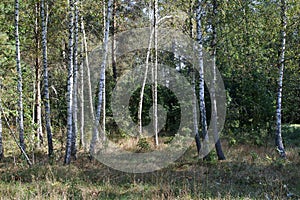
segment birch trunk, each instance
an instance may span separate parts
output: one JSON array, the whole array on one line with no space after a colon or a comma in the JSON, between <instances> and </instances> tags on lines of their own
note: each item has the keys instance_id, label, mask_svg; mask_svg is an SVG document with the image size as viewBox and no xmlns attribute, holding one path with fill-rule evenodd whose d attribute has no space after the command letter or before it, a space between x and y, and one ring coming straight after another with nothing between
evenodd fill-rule
<instances>
[{"instance_id":1,"label":"birch trunk","mask_svg":"<svg viewBox=\"0 0 300 200\"><path fill-rule=\"evenodd\" d=\"M225 156L224 155L219 137L219 131L217 125L217 112L216 91L216 55L217 35L216 29L217 15L217 0L213 0L213 11L212 28L213 34L211 48L212 46L212 71L213 79L211 87L212 105L212 120L213 132L215 140L215 146L217 154L219 160L225 160Z\"/></svg>"},{"instance_id":2,"label":"birch trunk","mask_svg":"<svg viewBox=\"0 0 300 200\"><path fill-rule=\"evenodd\" d=\"M281 53L279 61L279 72L278 89L277 104L276 117L277 121L276 126L276 133L275 142L277 149L279 153L281 158L286 158L286 155L282 139L281 123L281 115L282 109L281 111L282 103L282 94L283 78L284 70L285 58L286 38L286 32L287 20L286 9L287 11L286 4L286 0L281 0L281 26L282 31L281 48Z\"/></svg>"},{"instance_id":3,"label":"birch trunk","mask_svg":"<svg viewBox=\"0 0 300 200\"><path fill-rule=\"evenodd\" d=\"M92 90L91 84L90 71L89 65L88 52L88 48L86 34L85 30L84 21L83 17L81 17L81 27L83 36L84 48L84 52L85 62L87 74L88 93L89 97L89 103L90 111L92 118L93 122L95 120L94 109L93 105Z\"/></svg>"},{"instance_id":4,"label":"birch trunk","mask_svg":"<svg viewBox=\"0 0 300 200\"><path fill-rule=\"evenodd\" d=\"M46 129L47 133L48 147L48 156L50 157L53 153L52 133L51 130L51 121L50 117L51 113L50 108L49 91L49 87L48 80L49 80L48 73L47 54L47 18L45 13L45 9L46 5L44 0L42 0L41 3L41 8L42 28L42 44L43 54L44 82L44 95L45 113Z\"/></svg>"},{"instance_id":5,"label":"birch trunk","mask_svg":"<svg viewBox=\"0 0 300 200\"><path fill-rule=\"evenodd\" d=\"M19 0L15 0L15 32L16 52L16 65L18 76L18 85L17 87L19 96L18 101L18 117L19 133L19 137L20 147L25 151L24 132L23 112L23 98L22 79L22 71L20 61L20 50L19 31Z\"/></svg>"},{"instance_id":6,"label":"birch trunk","mask_svg":"<svg viewBox=\"0 0 300 200\"><path fill-rule=\"evenodd\" d=\"M158 140L158 117L157 108L158 104L157 99L158 99L157 94L157 89L158 85L157 80L158 74L158 0L154 0L154 34L155 42L154 40L155 55L154 74L154 101L153 99L154 105L153 109L154 115L154 125L155 143L157 147L159 143Z\"/></svg>"},{"instance_id":7,"label":"birch trunk","mask_svg":"<svg viewBox=\"0 0 300 200\"><path fill-rule=\"evenodd\" d=\"M71 154L76 160L76 151L77 153L76 141L78 130L78 119L77 115L78 111L77 99L78 95L77 96L78 90L78 15L79 13L77 5L78 2L75 0L74 3L75 14L74 29L74 36L73 55L74 68L73 71L73 99L73 118L72 137L71 150Z\"/></svg>"},{"instance_id":8,"label":"birch trunk","mask_svg":"<svg viewBox=\"0 0 300 200\"><path fill-rule=\"evenodd\" d=\"M193 106L193 124L195 139L198 154L198 156L201 148L201 145L199 133L198 119L197 110L197 101L196 88L196 84L195 75L196 71L195 66L193 66L192 77L193 96L193 102L192 100ZM192 21L193 15L193 0L190 0L189 5L189 20L190 34L190 38L193 38L193 25ZM192 43L191 45L193 45Z\"/></svg>"},{"instance_id":9,"label":"birch trunk","mask_svg":"<svg viewBox=\"0 0 300 200\"><path fill-rule=\"evenodd\" d=\"M142 136L142 131L143 133L142 126L142 118L143 100L145 87L147 79L149 68L149 62L151 50L152 42L154 33L152 29L152 25L151 20L150 18L150 36L149 41L146 58L145 74L143 80L142 86L141 89L139 105L138 116L139 132L139 136ZM151 3L149 7L149 13L151 9Z\"/></svg>"},{"instance_id":10,"label":"birch trunk","mask_svg":"<svg viewBox=\"0 0 300 200\"><path fill-rule=\"evenodd\" d=\"M85 124L84 115L85 110L84 105L85 102L84 97L84 69L83 71L84 64L83 66L84 60L83 56L84 50L84 43L82 38L81 43L81 47L80 58L81 62L80 67L80 106L81 110L80 125L80 135L79 146L85 148L84 131Z\"/></svg>"},{"instance_id":11,"label":"birch trunk","mask_svg":"<svg viewBox=\"0 0 300 200\"><path fill-rule=\"evenodd\" d=\"M67 140L65 158L64 164L70 164L71 158L71 151L72 139L73 131L72 133L73 119L73 56L73 43L74 37L73 39L74 33L74 15L73 17L74 9L74 5L73 0L68 0L69 6L69 42L68 46L69 50L68 63L68 71L67 92Z\"/></svg>"},{"instance_id":12,"label":"birch trunk","mask_svg":"<svg viewBox=\"0 0 300 200\"><path fill-rule=\"evenodd\" d=\"M98 129L100 121L102 104L103 104L103 92L105 77L106 63L107 57L108 45L109 31L112 12L112 0L108 0L107 14L105 28L105 34L103 46L103 56L101 65L101 69L99 82L98 87L99 85L98 98L96 113L94 125L94 127L92 139L90 146L90 156L92 156L95 152L94 153L96 141L98 133Z\"/></svg>"},{"instance_id":13,"label":"birch trunk","mask_svg":"<svg viewBox=\"0 0 300 200\"><path fill-rule=\"evenodd\" d=\"M37 137L38 147L42 146L39 144L43 143L43 139L42 120L42 109L41 104L42 100L41 93L41 78L40 59L39 55L40 43L40 38L39 19L40 9L40 5L38 2L36 5L36 11L35 30L36 52L35 65L35 108L34 121L36 125L37 123L36 135Z\"/></svg>"},{"instance_id":14,"label":"birch trunk","mask_svg":"<svg viewBox=\"0 0 300 200\"><path fill-rule=\"evenodd\" d=\"M204 147L204 154L206 154L208 149L207 148L208 139L207 126L206 112L205 103L204 88L205 90L204 81L204 72L203 53L203 39L201 27L202 13L202 1L198 0L197 10L196 10L197 30L197 36L196 36L198 44L199 65L199 89L200 109L201 120L202 130L202 135L204 139L205 144ZM197 135L196 138L197 140Z\"/></svg>"}]
</instances>

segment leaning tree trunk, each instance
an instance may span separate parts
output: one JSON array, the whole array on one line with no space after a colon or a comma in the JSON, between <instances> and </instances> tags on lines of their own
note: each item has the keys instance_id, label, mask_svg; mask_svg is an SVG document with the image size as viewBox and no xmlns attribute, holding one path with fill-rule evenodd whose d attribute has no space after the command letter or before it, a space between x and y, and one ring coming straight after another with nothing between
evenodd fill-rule
<instances>
[{"instance_id":1,"label":"leaning tree trunk","mask_svg":"<svg viewBox=\"0 0 300 200\"><path fill-rule=\"evenodd\" d=\"M73 39L74 33L74 15L73 17L74 9L74 4L73 0L68 0L69 6L69 42L68 47L69 51L68 62L68 71L67 92L67 139L66 148L65 159L64 163L66 164L70 164L71 158L71 151L72 139L73 131L72 133L73 119L73 56L73 43L74 37Z\"/></svg>"},{"instance_id":2,"label":"leaning tree trunk","mask_svg":"<svg viewBox=\"0 0 300 200\"><path fill-rule=\"evenodd\" d=\"M286 7L286 0L281 0L281 22L282 28L281 26L282 32L281 49L281 53L279 61L279 72L278 89L277 104L276 117L277 121L276 126L276 132L275 143L277 147L277 149L279 153L281 158L286 158L286 155L282 139L281 123L281 115L282 109L281 111L282 103L282 92L283 80L284 66L285 58L286 38L286 28L287 24Z\"/></svg>"},{"instance_id":3,"label":"leaning tree trunk","mask_svg":"<svg viewBox=\"0 0 300 200\"><path fill-rule=\"evenodd\" d=\"M49 92L49 88L48 79L49 81L48 73L47 54L47 18L45 12L45 1L43 0L41 2L41 8L42 28L42 43L43 55L44 83L44 95L45 113L46 129L47 133L48 147L48 156L50 157L53 153L52 133L51 130L51 122L50 113L51 115L50 107Z\"/></svg>"},{"instance_id":4,"label":"leaning tree trunk","mask_svg":"<svg viewBox=\"0 0 300 200\"><path fill-rule=\"evenodd\" d=\"M72 135L71 150L71 154L76 160L76 154L77 150L76 145L76 141L78 130L78 120L77 115L78 107L77 103L78 85L78 29L79 31L78 21L79 13L77 5L77 1L75 0L74 4L75 12L74 31L74 46L72 47L73 49L73 63L74 61L73 68L74 66L73 73L73 120Z\"/></svg>"},{"instance_id":5,"label":"leaning tree trunk","mask_svg":"<svg viewBox=\"0 0 300 200\"><path fill-rule=\"evenodd\" d=\"M213 132L215 140L215 146L217 154L219 160L225 160L225 156L224 155L219 137L219 131L217 125L217 112L216 91L216 55L217 35L216 29L217 15L217 0L213 0L213 10L212 29L213 34L212 37L212 41L211 45L212 51L212 73L213 79L211 87L211 94L212 100L211 98L212 104L212 120Z\"/></svg>"},{"instance_id":6,"label":"leaning tree trunk","mask_svg":"<svg viewBox=\"0 0 300 200\"><path fill-rule=\"evenodd\" d=\"M19 96L18 103L18 114L19 134L19 139L20 145L23 150L25 150L24 133L23 111L23 100L22 95L23 97L22 90L22 71L20 61L20 50L19 31L19 0L15 0L15 31L16 51L16 65L18 76L18 88L17 86Z\"/></svg>"},{"instance_id":7,"label":"leaning tree trunk","mask_svg":"<svg viewBox=\"0 0 300 200\"><path fill-rule=\"evenodd\" d=\"M25 158L29 166L33 165L32 164L32 163L29 158L25 151L24 152L24 148L22 148L18 142L16 135L10 126L10 125L7 118L4 113L3 110L2 106L1 105L1 98L0 100L0 114L1 112L3 113L3 117L6 124L8 128L9 132L13 138L14 141L17 145L21 152Z\"/></svg>"},{"instance_id":8,"label":"leaning tree trunk","mask_svg":"<svg viewBox=\"0 0 300 200\"><path fill-rule=\"evenodd\" d=\"M150 21L150 34L149 41L146 58L145 74L144 75L142 84L141 89L138 113L138 118L139 132L139 136L142 136L142 131L143 133L142 126L142 118L143 102L145 87L147 79L149 67L149 62L151 50L152 42L153 38L153 34L154 34L152 30L152 24ZM149 13L151 9L151 4L149 7Z\"/></svg>"},{"instance_id":9,"label":"leaning tree trunk","mask_svg":"<svg viewBox=\"0 0 300 200\"><path fill-rule=\"evenodd\" d=\"M204 72L203 53L203 36L201 28L202 12L201 14L202 1L198 0L197 10L196 10L197 30L197 36L196 36L198 44L199 66L199 89L200 109L201 120L202 130L202 134L205 142L204 147L205 148L203 152L205 152L204 154L208 153L208 146L207 148L208 140L207 126L206 113L205 103L204 88L205 90L204 81ZM199 149L198 148L198 153L200 153ZM196 138L197 140L197 136L196 134Z\"/></svg>"},{"instance_id":10,"label":"leaning tree trunk","mask_svg":"<svg viewBox=\"0 0 300 200\"><path fill-rule=\"evenodd\" d=\"M94 125L93 132L92 140L90 146L90 156L93 156L95 152L94 152L98 133L98 129L100 121L102 104L103 104L103 91L105 78L106 62L107 58L109 31L112 12L112 0L108 0L107 15L105 27L105 34L103 46L103 56L101 65L101 69L99 82L98 87L99 85L98 92L98 99L96 113Z\"/></svg>"}]
</instances>

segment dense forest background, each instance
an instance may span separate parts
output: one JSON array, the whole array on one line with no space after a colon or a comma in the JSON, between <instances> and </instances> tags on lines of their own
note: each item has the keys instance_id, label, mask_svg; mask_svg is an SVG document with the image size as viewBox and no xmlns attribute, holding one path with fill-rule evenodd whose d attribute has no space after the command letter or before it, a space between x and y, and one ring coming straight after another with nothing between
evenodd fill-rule
<instances>
[{"instance_id":1,"label":"dense forest background","mask_svg":"<svg viewBox=\"0 0 300 200\"><path fill-rule=\"evenodd\" d=\"M80 86L81 75L86 81L88 75L82 69L87 67L86 59L91 51L105 43L105 36L113 37L121 32L138 28L149 27L153 19L151 11L154 7L153 1L133 1L129 0L99 1L89 0L73 1L59 0L55 1L23 0L10 1L6 0L0 2L0 117L0 159L4 162L25 165L26 157L33 165L41 160L52 163L69 163L74 160L74 166L79 165L75 158L87 161L91 146L84 141L93 139L92 133L87 133L82 124L80 112L70 122L70 104L72 100L69 89L78 88L78 104L83 93ZM284 62L282 96L282 127L284 144L287 148L287 158L295 156L292 152L299 152L300 138L298 130L300 122L300 4L299 0L265 0L261 1L239 0L209 1L201 1L201 25L203 49L208 52L216 49L216 65L222 76L226 91L226 121L221 136L221 141L225 146L224 155L231 155L228 148L243 145L249 145L253 148L271 148L268 153L277 151L275 142L277 126L276 110L278 106L279 79L282 65ZM105 77L104 110L98 120L102 128L105 127L105 135L117 143L129 140L128 135L118 128L113 118L110 102L113 89L120 77L138 64L137 59L146 60L147 48L116 59L114 56L106 58L112 64L105 67ZM162 25L166 28L170 27L197 41L197 19L196 13L198 1L157 0L158 19L169 16ZM173 93L158 86L158 101L168 112L167 124L160 133L161 137L172 138L178 127L180 108ZM159 61L176 69L192 83L193 79L191 69L184 59L172 54L160 51L157 55ZM151 86L146 85L142 118L143 124L147 124L151 120L148 112L153 103ZM126 147L134 151L142 152L154 148L153 141L143 139L133 142L134 147ZM138 123L139 89L130 101L130 112L134 122ZM16 44L16 7L18 3L18 33L20 66L16 60L17 51ZM208 120L211 114L210 109L211 101L206 87L205 94ZM99 88L95 89L92 100L96 113ZM286 34L285 55L282 61L282 46L283 30ZM196 74L195 84L197 96L199 92L199 75ZM253 162L261 154L252 152L250 156ZM21 113L24 128L20 128L20 115ZM188 152L197 153L194 145ZM286 15L286 27L283 23L284 10ZM22 112L20 113L20 99L22 99ZM22 94L20 97L20 83L22 83ZM216 43L212 44L216 33ZM214 11L214 2L218 10ZM106 172L114 177L113 172ZM22 156L19 149L24 150ZM79 84L75 83L74 79L78 80ZM109 32L104 30L109 27ZM73 131L69 132L72 125ZM299 188L299 183L294 183ZM278 197L278 192L273 197ZM183 62L185 67L181 69ZM10 172L10 176L16 172Z\"/></svg>"}]
</instances>

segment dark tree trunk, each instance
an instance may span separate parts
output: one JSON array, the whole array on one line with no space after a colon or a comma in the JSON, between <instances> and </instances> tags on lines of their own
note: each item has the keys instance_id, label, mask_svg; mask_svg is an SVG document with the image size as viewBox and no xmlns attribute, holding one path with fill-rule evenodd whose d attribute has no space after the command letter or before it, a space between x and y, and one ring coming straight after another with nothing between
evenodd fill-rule
<instances>
[{"instance_id":1,"label":"dark tree trunk","mask_svg":"<svg viewBox=\"0 0 300 200\"><path fill-rule=\"evenodd\" d=\"M213 132L215 140L216 141L215 146L217 154L219 160L225 160L225 157L223 152L221 143L219 137L219 131L217 125L217 112L216 91L216 56L217 36L216 28L217 22L217 0L213 0L213 8L212 29L213 33L211 46L212 50L212 62L213 79L211 92L212 100L212 120Z\"/></svg>"},{"instance_id":2,"label":"dark tree trunk","mask_svg":"<svg viewBox=\"0 0 300 200\"><path fill-rule=\"evenodd\" d=\"M45 113L46 129L47 133L48 147L48 156L50 157L53 153L52 130L51 132L51 119L50 117L51 113L50 108L49 89L49 79L48 72L47 53L47 19L45 10L46 5L44 0L42 0L41 3L41 8L42 28L42 44L43 54L44 82L44 95Z\"/></svg>"}]
</instances>

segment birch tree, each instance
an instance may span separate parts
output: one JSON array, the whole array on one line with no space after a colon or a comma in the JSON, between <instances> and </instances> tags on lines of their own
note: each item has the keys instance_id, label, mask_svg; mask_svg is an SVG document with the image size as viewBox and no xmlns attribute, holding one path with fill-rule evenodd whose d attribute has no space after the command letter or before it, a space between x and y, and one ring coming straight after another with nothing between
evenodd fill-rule
<instances>
[{"instance_id":1,"label":"birch tree","mask_svg":"<svg viewBox=\"0 0 300 200\"><path fill-rule=\"evenodd\" d=\"M103 55L102 62L100 67L101 69L99 81L98 86L98 100L97 104L96 113L93 131L92 140L90 146L90 155L91 157L94 153L96 141L98 133L98 129L100 121L101 113L101 109L103 105L103 92L105 77L106 63L107 59L109 31L112 12L112 0L108 0L107 7L107 12L105 28L105 34L103 46Z\"/></svg>"},{"instance_id":2,"label":"birch tree","mask_svg":"<svg viewBox=\"0 0 300 200\"><path fill-rule=\"evenodd\" d=\"M192 77L193 96L193 124L195 139L198 155L199 153L201 148L201 144L200 140L198 123L197 108L197 104L196 85L196 79L195 75L196 71L195 66L193 66ZM192 21L193 15L193 0L190 0L189 5L189 23L190 33L189 31L190 38L193 38L193 25ZM192 43L191 45L193 45Z\"/></svg>"},{"instance_id":3,"label":"birch tree","mask_svg":"<svg viewBox=\"0 0 300 200\"><path fill-rule=\"evenodd\" d=\"M22 77L22 70L20 60L20 50L19 31L19 0L15 0L15 37L16 57L16 65L18 77L18 84L17 88L19 97L18 100L18 117L19 133L19 137L20 147L24 150L25 150L24 133L23 111L23 96Z\"/></svg>"},{"instance_id":4,"label":"birch tree","mask_svg":"<svg viewBox=\"0 0 300 200\"><path fill-rule=\"evenodd\" d=\"M74 4L73 0L69 0L68 2L69 6L69 11L68 15L69 21L69 38L68 47L69 51L68 60L68 71L67 92L67 139L66 148L65 159L64 163L66 164L70 164L71 158L71 151L72 139L73 131L72 133L73 119L73 69L73 56L74 28L74 15L73 17L74 9Z\"/></svg>"},{"instance_id":5,"label":"birch tree","mask_svg":"<svg viewBox=\"0 0 300 200\"><path fill-rule=\"evenodd\" d=\"M153 32L152 24L151 13L151 1L149 7L150 26L150 34L149 41L146 58L145 69L145 75L144 75L141 89L139 105L138 114L139 133L139 136L142 136L142 116L143 102L145 87L147 79L149 67L149 62L151 50L152 42L154 33Z\"/></svg>"},{"instance_id":6,"label":"birch tree","mask_svg":"<svg viewBox=\"0 0 300 200\"><path fill-rule=\"evenodd\" d=\"M281 117L282 109L281 110L282 104L282 94L283 78L285 62L285 58L286 40L286 36L287 18L286 11L287 13L286 0L281 0L281 49L279 63L279 69L278 90L277 99L276 120L276 132L275 143L280 156L281 157L286 159L286 155L282 139L281 121Z\"/></svg>"},{"instance_id":7,"label":"birch tree","mask_svg":"<svg viewBox=\"0 0 300 200\"><path fill-rule=\"evenodd\" d=\"M205 141L207 141L208 137L207 133L207 129L206 110L205 105L204 88L205 90L204 83L204 72L203 53L203 36L201 28L202 12L202 0L198 0L197 3L196 15L197 27L197 33L196 37L198 44L198 55L199 61L198 59L199 65L199 89L200 109L201 120L202 130L202 134ZM200 149L198 149L198 153L200 153ZM199 136L196 135L196 140Z\"/></svg>"},{"instance_id":8,"label":"birch tree","mask_svg":"<svg viewBox=\"0 0 300 200\"><path fill-rule=\"evenodd\" d=\"M217 125L217 112L216 91L216 57L217 37L216 27L217 17L217 0L213 0L212 2L213 6L212 15L212 40L211 44L212 52L212 76L213 78L211 88L211 94L212 100L211 98L212 104L212 120L213 132L215 140L215 146L217 154L219 160L225 160L225 157L223 153L221 143L219 137L219 131Z\"/></svg>"},{"instance_id":9,"label":"birch tree","mask_svg":"<svg viewBox=\"0 0 300 200\"><path fill-rule=\"evenodd\" d=\"M48 147L48 156L50 157L53 153L52 133L51 130L51 119L50 117L51 113L50 109L49 90L49 80L48 71L47 52L47 19L46 15L45 10L46 5L44 0L42 0L41 3L41 10L42 30L42 39L43 59L43 66L44 72L43 70L44 80L44 97L45 113L46 129L47 133Z\"/></svg>"},{"instance_id":10,"label":"birch tree","mask_svg":"<svg viewBox=\"0 0 300 200\"><path fill-rule=\"evenodd\" d=\"M77 100L78 94L77 96L78 86L78 37L79 23L78 21L79 17L79 13L77 3L79 3L75 0L74 3L75 14L74 27L74 44L72 48L73 48L73 60L74 64L73 75L73 101L73 120L72 135L71 154L76 160L76 152L77 150L76 145L76 141L78 130L78 125L77 110L78 112Z\"/></svg>"},{"instance_id":11,"label":"birch tree","mask_svg":"<svg viewBox=\"0 0 300 200\"><path fill-rule=\"evenodd\" d=\"M158 105L157 98L158 100L157 94L158 96L157 92L158 82L157 83L158 71L158 0L154 0L154 41L155 55L154 74L154 86L153 91L154 95L153 100L154 105L153 108L154 116L153 114L154 120L154 125L155 143L157 147L158 145L158 112L157 114L158 107L157 109Z\"/></svg>"},{"instance_id":12,"label":"birch tree","mask_svg":"<svg viewBox=\"0 0 300 200\"><path fill-rule=\"evenodd\" d=\"M80 68L80 104L81 113L80 122L80 135L79 146L85 148L84 133L85 122L84 117L85 108L84 107L85 102L84 97L84 68L83 70L84 64L84 43L82 38L81 41L81 46L80 59L81 61L79 69Z\"/></svg>"},{"instance_id":13,"label":"birch tree","mask_svg":"<svg viewBox=\"0 0 300 200\"><path fill-rule=\"evenodd\" d=\"M41 3L37 2L35 8L35 41L36 45L35 50L35 108L33 116L35 124L37 125L36 132L36 134L38 142L38 147L40 147L40 144L43 143L43 138L42 117L42 108L41 104L42 100L41 91L41 78L40 57L40 8L40 4Z\"/></svg>"}]
</instances>

